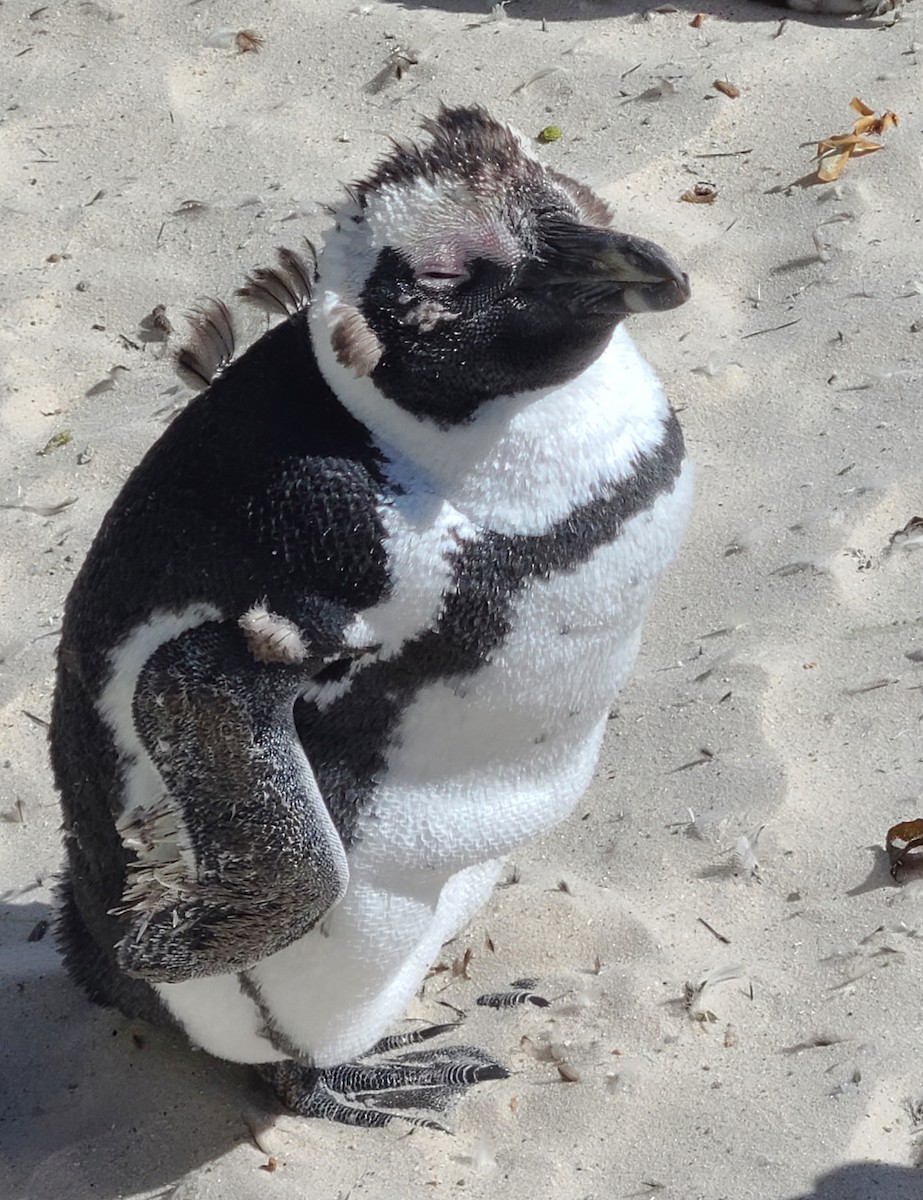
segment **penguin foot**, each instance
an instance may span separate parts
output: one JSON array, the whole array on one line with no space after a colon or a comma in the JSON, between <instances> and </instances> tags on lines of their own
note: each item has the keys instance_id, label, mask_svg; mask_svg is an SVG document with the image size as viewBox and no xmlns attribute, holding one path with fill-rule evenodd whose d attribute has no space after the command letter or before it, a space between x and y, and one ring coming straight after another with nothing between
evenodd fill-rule
<instances>
[{"instance_id":1,"label":"penguin foot","mask_svg":"<svg viewBox=\"0 0 923 1200\"><path fill-rule=\"evenodd\" d=\"M447 1024L383 1038L360 1059L328 1068L316 1068L294 1060L259 1065L259 1072L286 1106L305 1117L317 1117L355 1127L381 1128L396 1118L420 1127L449 1132L441 1123L405 1110L417 1109L442 1114L476 1083L507 1078L510 1072L477 1047L458 1045L392 1054L397 1050L422 1043L449 1031L455 1026Z\"/></svg>"}]
</instances>

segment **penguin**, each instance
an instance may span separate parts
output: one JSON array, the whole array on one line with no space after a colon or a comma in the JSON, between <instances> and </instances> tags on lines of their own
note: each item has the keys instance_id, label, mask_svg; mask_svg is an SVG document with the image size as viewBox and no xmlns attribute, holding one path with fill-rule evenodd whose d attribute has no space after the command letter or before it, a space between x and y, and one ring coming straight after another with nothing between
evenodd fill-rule
<instances>
[{"instance_id":1,"label":"penguin","mask_svg":"<svg viewBox=\"0 0 923 1200\"><path fill-rule=\"evenodd\" d=\"M435 1047L447 1026L391 1033L440 950L489 898L506 855L567 817L591 781L611 706L632 667L655 584L677 551L692 498L682 431L657 379L622 328L629 314L669 310L689 298L689 279L663 248L613 227L610 209L587 187L540 162L519 135L479 107L460 107L425 120L421 142L398 145L345 194L319 257L280 250L278 266L251 274L241 295L282 310L285 318L238 355L230 310L216 303L200 312L197 340L178 357L205 385L134 469L105 518L66 601L50 736L67 852L56 931L67 969L92 1000L179 1030L212 1056L254 1065L289 1109L358 1126L383 1126L397 1116L425 1125L472 1084L506 1076L505 1068L477 1046Z\"/></svg>"}]
</instances>

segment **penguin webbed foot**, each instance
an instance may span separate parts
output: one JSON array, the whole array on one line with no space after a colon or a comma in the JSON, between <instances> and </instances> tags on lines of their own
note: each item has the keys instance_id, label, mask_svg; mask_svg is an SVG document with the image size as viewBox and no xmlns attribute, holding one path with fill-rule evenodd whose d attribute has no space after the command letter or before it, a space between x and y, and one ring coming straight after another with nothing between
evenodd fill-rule
<instances>
[{"instance_id":1,"label":"penguin webbed foot","mask_svg":"<svg viewBox=\"0 0 923 1200\"><path fill-rule=\"evenodd\" d=\"M455 1025L441 1025L383 1038L361 1058L329 1068L314 1068L294 1060L260 1065L258 1070L286 1106L302 1116L320 1118L355 1127L382 1128L396 1119L421 1127L449 1133L445 1126L434 1120L408 1111L413 1109L444 1114L468 1089L481 1082L507 1078L510 1073L483 1050L466 1044L392 1053L412 1045L417 1045L452 1030Z\"/></svg>"}]
</instances>

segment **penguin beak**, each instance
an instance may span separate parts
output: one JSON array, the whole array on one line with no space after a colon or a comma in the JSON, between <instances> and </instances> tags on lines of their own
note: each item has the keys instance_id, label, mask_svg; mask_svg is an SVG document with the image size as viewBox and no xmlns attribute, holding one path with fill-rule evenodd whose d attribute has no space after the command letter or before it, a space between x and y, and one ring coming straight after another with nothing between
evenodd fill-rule
<instances>
[{"instance_id":1,"label":"penguin beak","mask_svg":"<svg viewBox=\"0 0 923 1200\"><path fill-rule=\"evenodd\" d=\"M568 291L576 308L586 311L622 315L638 312L664 311L686 303L691 293L688 277L665 250L651 241L614 231L571 223L560 223L544 229L545 238L541 257L533 283L538 288L562 289L566 297Z\"/></svg>"}]
</instances>

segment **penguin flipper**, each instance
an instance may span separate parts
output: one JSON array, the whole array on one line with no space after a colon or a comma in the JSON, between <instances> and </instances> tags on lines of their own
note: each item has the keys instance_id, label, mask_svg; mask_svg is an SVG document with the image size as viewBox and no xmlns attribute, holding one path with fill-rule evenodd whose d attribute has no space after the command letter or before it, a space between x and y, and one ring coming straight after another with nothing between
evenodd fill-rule
<instances>
[{"instance_id":1,"label":"penguin flipper","mask_svg":"<svg viewBox=\"0 0 923 1200\"><path fill-rule=\"evenodd\" d=\"M166 789L148 805L128 807L117 822L124 845L137 856L128 871L120 914L128 929L116 948L120 968L155 984L241 971L305 935L343 895L348 879L347 858L295 729L292 707L306 683L328 660L256 657L251 632L227 622L203 624L160 646L143 666L134 695L133 716L136 730Z\"/></svg>"}]
</instances>

